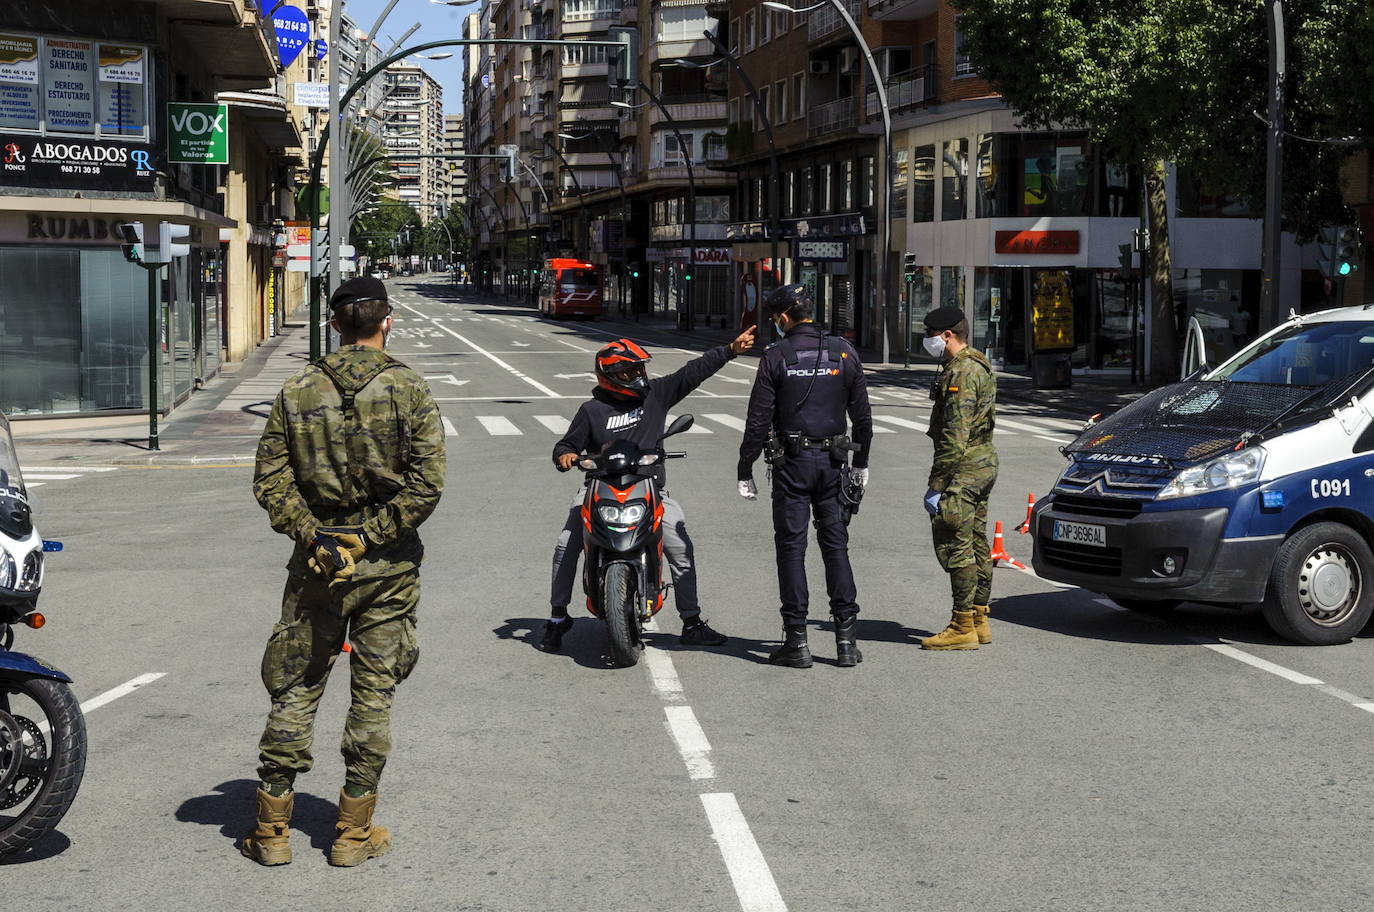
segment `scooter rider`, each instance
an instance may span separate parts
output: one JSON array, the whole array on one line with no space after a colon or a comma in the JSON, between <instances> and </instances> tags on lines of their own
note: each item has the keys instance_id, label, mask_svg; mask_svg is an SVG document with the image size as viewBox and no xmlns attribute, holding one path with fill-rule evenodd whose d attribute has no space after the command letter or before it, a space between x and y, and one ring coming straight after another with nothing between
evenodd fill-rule
<instances>
[{"instance_id":1,"label":"scooter rider","mask_svg":"<svg viewBox=\"0 0 1374 912\"><path fill-rule=\"evenodd\" d=\"M855 642L856 586L849 559L846 505L840 500L847 473L859 487L866 485L873 426L863 367L854 348L841 337L828 335L812 321L814 304L806 285L790 284L770 292L764 307L786 338L771 346L761 360L750 400L738 467L738 492L749 501L757 498L752 466L768 444L773 477L773 522L785 644L769 656L769 663L804 669L812 666L806 631L809 595L805 569L807 525L813 514L825 569L839 665L850 668L863 660ZM845 464L846 414L853 429L853 441L858 447L852 471Z\"/></svg>"},{"instance_id":2,"label":"scooter rider","mask_svg":"<svg viewBox=\"0 0 1374 912\"><path fill-rule=\"evenodd\" d=\"M642 447L657 446L665 431L669 410L754 342L753 327L729 344L712 349L671 374L650 380L646 366L651 356L635 342L623 338L607 344L596 354L595 369L598 384L591 399L580 406L565 436L554 446L553 460L559 471L570 471L582 453L595 452L614 439L629 439ZM680 505L664 490L663 544L674 585L676 607L684 625L679 642L691 646L720 646L728 640L700 617L692 546ZM546 652L557 652L573 623L567 613L583 543L583 527L580 511L584 494L580 488L573 500L553 554L551 598L552 611L538 648ZM657 470L661 488L666 475L661 465Z\"/></svg>"}]
</instances>

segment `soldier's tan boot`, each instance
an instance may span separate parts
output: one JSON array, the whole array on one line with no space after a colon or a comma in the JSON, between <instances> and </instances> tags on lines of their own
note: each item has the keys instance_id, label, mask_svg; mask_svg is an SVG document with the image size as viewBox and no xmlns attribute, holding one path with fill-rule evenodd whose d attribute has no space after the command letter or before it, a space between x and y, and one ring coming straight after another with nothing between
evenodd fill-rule
<instances>
[{"instance_id":1,"label":"soldier's tan boot","mask_svg":"<svg viewBox=\"0 0 1374 912\"><path fill-rule=\"evenodd\" d=\"M972 607L975 614L975 622L974 626L980 645L986 645L992 642L990 630L989 618L990 614L990 606L980 606L976 605Z\"/></svg>"},{"instance_id":2,"label":"soldier's tan boot","mask_svg":"<svg viewBox=\"0 0 1374 912\"><path fill-rule=\"evenodd\" d=\"M950 624L942 631L921 641L921 648L931 650L976 650L979 646L979 639L975 629L975 611L971 610L963 611L954 609Z\"/></svg>"},{"instance_id":3,"label":"soldier's tan boot","mask_svg":"<svg viewBox=\"0 0 1374 912\"><path fill-rule=\"evenodd\" d=\"M373 825L372 820L377 798L376 793L354 799L341 790L339 801L339 817L336 827L336 839L330 849L328 861L333 866L356 866L369 859L387 854L391 848L391 840L388 828Z\"/></svg>"},{"instance_id":4,"label":"soldier's tan boot","mask_svg":"<svg viewBox=\"0 0 1374 912\"><path fill-rule=\"evenodd\" d=\"M294 791L279 797L273 796L259 787L256 793L257 805L257 822L255 828L243 839L240 849L243 855L265 866L289 864L292 859L289 841L289 826L294 800Z\"/></svg>"}]
</instances>

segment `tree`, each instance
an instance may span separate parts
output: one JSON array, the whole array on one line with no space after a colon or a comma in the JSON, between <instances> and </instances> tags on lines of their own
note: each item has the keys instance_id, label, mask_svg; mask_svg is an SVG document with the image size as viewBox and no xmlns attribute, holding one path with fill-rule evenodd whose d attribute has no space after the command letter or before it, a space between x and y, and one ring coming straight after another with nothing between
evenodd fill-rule
<instances>
[{"instance_id":1,"label":"tree","mask_svg":"<svg viewBox=\"0 0 1374 912\"><path fill-rule=\"evenodd\" d=\"M394 253L407 257L418 250L423 232L419 214L413 207L404 204L384 202L373 205L373 209L363 213L355 220L352 236L355 240L355 246L372 260L390 259Z\"/></svg>"},{"instance_id":2,"label":"tree","mask_svg":"<svg viewBox=\"0 0 1374 912\"><path fill-rule=\"evenodd\" d=\"M1264 2L1252 0L953 0L973 65L990 80L1025 124L1032 128L1085 128L1111 159L1138 163L1145 175L1152 252L1150 272L1152 294L1151 379L1156 383L1173 381L1178 357L1164 164L1171 159L1202 177L1211 191L1236 195L1259 211L1264 186L1264 124L1254 113L1266 110L1267 32ZM1374 13L1337 0L1289 0L1289 112L1286 129L1315 138L1360 132L1368 139L1374 104L1363 87L1374 74ZM1337 166L1346 149L1331 144L1293 141L1286 144L1284 219L1304 237L1340 209Z\"/></svg>"}]
</instances>

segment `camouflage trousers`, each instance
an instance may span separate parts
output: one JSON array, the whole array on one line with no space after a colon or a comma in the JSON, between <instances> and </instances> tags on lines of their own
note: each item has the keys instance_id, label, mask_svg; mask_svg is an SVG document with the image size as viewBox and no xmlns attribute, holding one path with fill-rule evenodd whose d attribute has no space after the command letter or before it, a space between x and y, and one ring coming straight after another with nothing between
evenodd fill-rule
<instances>
[{"instance_id":1,"label":"camouflage trousers","mask_svg":"<svg viewBox=\"0 0 1374 912\"><path fill-rule=\"evenodd\" d=\"M351 700L341 745L346 768L346 784L375 791L391 748L390 717L396 686L410 674L419 658L415 611L421 589L417 570L383 578L370 578L332 588L316 577L289 576L284 593L281 619L274 627L262 660L262 678L271 698L271 710L260 743L259 777L265 782L291 785L297 774L311 769L314 719L331 670L347 636L351 648L349 663Z\"/></svg>"},{"instance_id":2,"label":"camouflage trousers","mask_svg":"<svg viewBox=\"0 0 1374 912\"><path fill-rule=\"evenodd\" d=\"M975 605L989 605L993 566L987 534L989 499L995 477L982 484L952 486L941 496L937 513L932 518L932 537L937 560L950 577L954 610L966 611Z\"/></svg>"}]
</instances>

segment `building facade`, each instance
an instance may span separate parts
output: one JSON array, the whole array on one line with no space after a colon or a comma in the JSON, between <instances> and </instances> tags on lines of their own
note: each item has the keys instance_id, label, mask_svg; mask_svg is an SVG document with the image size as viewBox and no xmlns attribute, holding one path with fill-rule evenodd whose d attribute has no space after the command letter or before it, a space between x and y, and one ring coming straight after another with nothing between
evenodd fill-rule
<instances>
[{"instance_id":1,"label":"building facade","mask_svg":"<svg viewBox=\"0 0 1374 912\"><path fill-rule=\"evenodd\" d=\"M447 114L444 118L444 150L446 154L455 157L446 162L447 180L445 192L449 208L459 210L465 208L467 201L467 177L468 171L467 160L461 157L466 154L466 150L463 114Z\"/></svg>"},{"instance_id":2,"label":"building facade","mask_svg":"<svg viewBox=\"0 0 1374 912\"><path fill-rule=\"evenodd\" d=\"M419 211L422 221L428 221L440 200L447 199L447 164L441 157L445 150L443 103L443 90L438 82L420 67L398 63L388 67L385 73L386 90L381 103L384 119L381 138L391 157L397 199Z\"/></svg>"}]
</instances>

